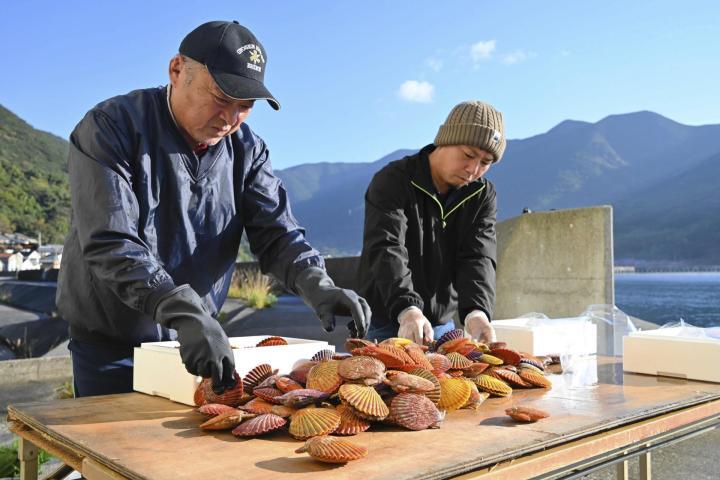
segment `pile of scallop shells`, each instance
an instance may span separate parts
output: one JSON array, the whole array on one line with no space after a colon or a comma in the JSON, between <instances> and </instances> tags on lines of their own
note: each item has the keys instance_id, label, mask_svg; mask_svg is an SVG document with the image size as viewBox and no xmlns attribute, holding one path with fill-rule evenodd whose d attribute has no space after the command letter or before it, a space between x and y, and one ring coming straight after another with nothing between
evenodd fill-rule
<instances>
[{"instance_id":1,"label":"pile of scallop shells","mask_svg":"<svg viewBox=\"0 0 720 480\"><path fill-rule=\"evenodd\" d=\"M486 345L467 338L462 330L452 330L427 347L402 338L387 339L377 344L363 339L348 339L345 345L350 354L341 354L328 350L321 351L311 358L297 361L291 372L281 375L268 364L257 365L243 379L236 373L237 387L219 395L214 392L209 379L204 379L197 388L194 399L199 411L210 418L199 426L206 430L231 430L233 435L240 437L254 437L285 428L293 438L307 442L297 452L306 452L321 462L342 463L364 457L368 450L339 437L354 435L369 429L373 422L389 423L411 430L438 428L447 412L460 409L477 409L489 396L508 397L515 388L551 388L552 383L545 377L545 367L550 360L516 351L501 342ZM280 337L268 337L256 346L282 345L288 343ZM526 420L526 412L520 417L513 411L513 418ZM534 412L531 419L543 418Z\"/></svg>"}]
</instances>

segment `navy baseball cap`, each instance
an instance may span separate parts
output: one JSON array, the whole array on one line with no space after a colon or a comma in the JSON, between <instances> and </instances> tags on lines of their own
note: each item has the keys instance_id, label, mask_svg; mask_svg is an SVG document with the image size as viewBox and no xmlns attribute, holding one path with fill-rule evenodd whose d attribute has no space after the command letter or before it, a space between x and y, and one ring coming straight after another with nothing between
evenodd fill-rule
<instances>
[{"instance_id":1,"label":"navy baseball cap","mask_svg":"<svg viewBox=\"0 0 720 480\"><path fill-rule=\"evenodd\" d=\"M201 25L188 34L181 43L179 53L204 64L220 89L227 95L235 99L249 100L266 99L275 110L279 110L280 104L264 85L264 76L267 58L264 48L252 33L237 22L213 21Z\"/></svg>"}]
</instances>

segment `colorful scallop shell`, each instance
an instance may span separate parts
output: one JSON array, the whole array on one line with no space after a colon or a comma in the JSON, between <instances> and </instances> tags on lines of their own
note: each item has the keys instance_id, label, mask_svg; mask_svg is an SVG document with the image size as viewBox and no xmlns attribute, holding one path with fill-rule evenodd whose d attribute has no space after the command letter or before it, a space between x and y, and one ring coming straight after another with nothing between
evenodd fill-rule
<instances>
[{"instance_id":1,"label":"colorful scallop shell","mask_svg":"<svg viewBox=\"0 0 720 480\"><path fill-rule=\"evenodd\" d=\"M353 349L351 353L355 356L369 356L377 359L383 363L388 368L400 368L406 363L402 358L397 356L394 352L386 349L382 349L377 346L372 345L369 346Z\"/></svg>"},{"instance_id":2,"label":"colorful scallop shell","mask_svg":"<svg viewBox=\"0 0 720 480\"><path fill-rule=\"evenodd\" d=\"M379 383L382 379L385 369L385 365L379 360L373 357L365 356L353 356L340 361L336 372L344 379L351 381L361 382L367 385L371 385Z\"/></svg>"},{"instance_id":3,"label":"colorful scallop shell","mask_svg":"<svg viewBox=\"0 0 720 480\"><path fill-rule=\"evenodd\" d=\"M287 345L289 344L284 338L276 336L272 336L262 340L256 344L256 347L276 346Z\"/></svg>"},{"instance_id":4,"label":"colorful scallop shell","mask_svg":"<svg viewBox=\"0 0 720 480\"><path fill-rule=\"evenodd\" d=\"M352 407L355 413L365 419L377 421L384 419L389 414L389 410L379 394L373 387L356 384L343 384L339 390L339 395L340 399L343 403Z\"/></svg>"},{"instance_id":5,"label":"colorful scallop shell","mask_svg":"<svg viewBox=\"0 0 720 480\"><path fill-rule=\"evenodd\" d=\"M528 366L534 368L539 371L544 371L545 367L543 363L538 360L534 358L530 358L524 357L520 360L518 366Z\"/></svg>"},{"instance_id":6,"label":"colorful scallop shell","mask_svg":"<svg viewBox=\"0 0 720 480\"><path fill-rule=\"evenodd\" d=\"M245 404L239 407L241 409L245 411L257 414L263 414L270 413L272 410L273 404L261 398L254 398Z\"/></svg>"},{"instance_id":7,"label":"colorful scallop shell","mask_svg":"<svg viewBox=\"0 0 720 480\"><path fill-rule=\"evenodd\" d=\"M291 378L287 376L280 376L276 378L275 387L282 391L282 392L286 393L292 390L300 389L305 388L301 384Z\"/></svg>"},{"instance_id":8,"label":"colorful scallop shell","mask_svg":"<svg viewBox=\"0 0 720 480\"><path fill-rule=\"evenodd\" d=\"M426 356L433 367L432 372L436 374L444 373L452 367L450 360L444 355L437 353L427 353Z\"/></svg>"},{"instance_id":9,"label":"colorful scallop shell","mask_svg":"<svg viewBox=\"0 0 720 480\"><path fill-rule=\"evenodd\" d=\"M283 392L276 388L272 387L255 387L253 390L254 395L268 402L277 404L281 403L277 398L283 395Z\"/></svg>"},{"instance_id":10,"label":"colorful scallop shell","mask_svg":"<svg viewBox=\"0 0 720 480\"><path fill-rule=\"evenodd\" d=\"M465 376L470 378L479 375L485 371L486 371L489 366L489 364L481 362L475 362L470 366L463 370Z\"/></svg>"},{"instance_id":11,"label":"colorful scallop shell","mask_svg":"<svg viewBox=\"0 0 720 480\"><path fill-rule=\"evenodd\" d=\"M253 393L253 389L266 379L276 374L278 372L272 368L269 364L260 364L252 369L243 379L242 382L244 389L249 393Z\"/></svg>"},{"instance_id":12,"label":"colorful scallop shell","mask_svg":"<svg viewBox=\"0 0 720 480\"><path fill-rule=\"evenodd\" d=\"M322 350L321 350L311 357L310 361L321 362L332 360L332 359L335 353L333 350L326 349Z\"/></svg>"},{"instance_id":13,"label":"colorful scallop shell","mask_svg":"<svg viewBox=\"0 0 720 480\"><path fill-rule=\"evenodd\" d=\"M238 373L234 371L234 376L236 383L235 387L225 391L221 394L217 394L213 391L211 379L203 379L201 383L203 390L204 403L210 403L223 404L235 407L240 404L243 398L243 385Z\"/></svg>"},{"instance_id":14,"label":"colorful scallop shell","mask_svg":"<svg viewBox=\"0 0 720 480\"><path fill-rule=\"evenodd\" d=\"M371 425L371 423L355 414L351 408L346 405L342 404L337 406L336 410L340 415L341 421L334 433L337 435L355 435L367 430Z\"/></svg>"},{"instance_id":15,"label":"colorful scallop shell","mask_svg":"<svg viewBox=\"0 0 720 480\"><path fill-rule=\"evenodd\" d=\"M524 422L534 422L541 419L546 418L550 416L550 414L541 410L532 407L518 406L514 406L505 410L505 413L512 418L517 421Z\"/></svg>"},{"instance_id":16,"label":"colorful scallop shell","mask_svg":"<svg viewBox=\"0 0 720 480\"><path fill-rule=\"evenodd\" d=\"M310 369L318 363L314 361L308 360L300 360L294 364L292 371L289 374L290 378L302 385L305 385L307 381L307 375Z\"/></svg>"},{"instance_id":17,"label":"colorful scallop shell","mask_svg":"<svg viewBox=\"0 0 720 480\"><path fill-rule=\"evenodd\" d=\"M474 350L475 350L475 345L472 343L470 338L463 337L461 338L450 340L444 343L437 348L437 352L446 355L452 352L461 353L459 354L464 355Z\"/></svg>"},{"instance_id":18,"label":"colorful scallop shell","mask_svg":"<svg viewBox=\"0 0 720 480\"><path fill-rule=\"evenodd\" d=\"M218 415L222 413L228 412L232 412L236 410L236 408L227 405L221 404L206 404L199 407L198 410L201 414L213 416Z\"/></svg>"},{"instance_id":19,"label":"colorful scallop shell","mask_svg":"<svg viewBox=\"0 0 720 480\"><path fill-rule=\"evenodd\" d=\"M240 424L243 419L255 417L255 415L237 410L229 411L215 416L209 419L200 425L200 428L204 430L228 430L233 428Z\"/></svg>"},{"instance_id":20,"label":"colorful scallop shell","mask_svg":"<svg viewBox=\"0 0 720 480\"><path fill-rule=\"evenodd\" d=\"M417 368L410 371L411 374L416 375L425 379L432 382L434 386L433 390L430 391L423 394L427 397L436 405L439 403L441 396L441 388L440 383L438 379L431 371L420 368Z\"/></svg>"},{"instance_id":21,"label":"colorful scallop shell","mask_svg":"<svg viewBox=\"0 0 720 480\"><path fill-rule=\"evenodd\" d=\"M340 424L341 420L340 414L333 408L306 408L297 411L290 419L289 432L294 438L304 440L312 437L330 434L335 431Z\"/></svg>"},{"instance_id":22,"label":"colorful scallop shell","mask_svg":"<svg viewBox=\"0 0 720 480\"><path fill-rule=\"evenodd\" d=\"M526 382L534 386L544 388L552 388L552 382L541 373L539 373L534 370L527 368L521 368L518 373L519 377L521 378Z\"/></svg>"},{"instance_id":23,"label":"colorful scallop shell","mask_svg":"<svg viewBox=\"0 0 720 480\"><path fill-rule=\"evenodd\" d=\"M297 453L303 453L307 452L311 457L319 461L327 463L345 463L365 457L368 452L366 448L355 444L344 439L340 438L325 436L310 438L303 446L294 451Z\"/></svg>"},{"instance_id":24,"label":"colorful scallop shell","mask_svg":"<svg viewBox=\"0 0 720 480\"><path fill-rule=\"evenodd\" d=\"M481 362L486 363L492 366L498 366L503 365L504 361L501 359L491 354L487 353L485 353L480 359Z\"/></svg>"},{"instance_id":25,"label":"colorful scallop shell","mask_svg":"<svg viewBox=\"0 0 720 480\"><path fill-rule=\"evenodd\" d=\"M275 399L275 402L293 408L300 408L317 403L328 398L329 394L317 390L307 389L296 389L281 395Z\"/></svg>"},{"instance_id":26,"label":"colorful scallop shell","mask_svg":"<svg viewBox=\"0 0 720 480\"><path fill-rule=\"evenodd\" d=\"M403 365L411 365L414 363L413 358L409 356L404 347L402 347L390 344L381 345L377 345L379 349L389 352L394 356L401 360ZM394 368L389 366L386 364L389 368Z\"/></svg>"},{"instance_id":27,"label":"colorful scallop shell","mask_svg":"<svg viewBox=\"0 0 720 480\"><path fill-rule=\"evenodd\" d=\"M435 347L436 351L440 346L448 341L458 339L464 337L464 331L461 329L454 329L448 332L447 332L440 337L436 342Z\"/></svg>"},{"instance_id":28,"label":"colorful scallop shell","mask_svg":"<svg viewBox=\"0 0 720 480\"><path fill-rule=\"evenodd\" d=\"M413 344L413 341L409 339L400 337L390 337L382 341L377 345L392 345L398 347L404 347L409 344Z\"/></svg>"},{"instance_id":29,"label":"colorful scallop shell","mask_svg":"<svg viewBox=\"0 0 720 480\"><path fill-rule=\"evenodd\" d=\"M525 381L516 373L510 370L503 368L496 368L489 369L488 373L498 379L508 384L513 387L527 388L533 385Z\"/></svg>"},{"instance_id":30,"label":"colorful scallop shell","mask_svg":"<svg viewBox=\"0 0 720 480\"><path fill-rule=\"evenodd\" d=\"M428 428L437 427L439 423L442 419L442 415L433 402L424 395L409 393L401 393L392 400L390 407L390 416L393 422L401 426L410 430L423 430Z\"/></svg>"},{"instance_id":31,"label":"colorful scallop shell","mask_svg":"<svg viewBox=\"0 0 720 480\"><path fill-rule=\"evenodd\" d=\"M445 355L450 362L452 369L462 370L471 366L474 363L461 354L456 352L451 352Z\"/></svg>"},{"instance_id":32,"label":"colorful scallop shell","mask_svg":"<svg viewBox=\"0 0 720 480\"><path fill-rule=\"evenodd\" d=\"M270 413L266 414L263 414L242 423L233 429L231 433L236 436L241 437L251 437L261 435L283 427L287 422L286 418Z\"/></svg>"},{"instance_id":33,"label":"colorful scallop shell","mask_svg":"<svg viewBox=\"0 0 720 480\"><path fill-rule=\"evenodd\" d=\"M400 371L391 370L386 372L384 383L392 388L392 390L398 393L414 393L421 394L429 392L433 390L435 386L432 382L422 377Z\"/></svg>"},{"instance_id":34,"label":"colorful scallop shell","mask_svg":"<svg viewBox=\"0 0 720 480\"><path fill-rule=\"evenodd\" d=\"M376 344L373 342L368 340L355 338L348 338L345 342L345 350L349 352L357 348L360 348L368 346L373 346Z\"/></svg>"},{"instance_id":35,"label":"colorful scallop shell","mask_svg":"<svg viewBox=\"0 0 720 480\"><path fill-rule=\"evenodd\" d=\"M306 386L308 389L312 389L324 392L330 394L334 393L342 383L342 379L338 374L338 366L340 362L336 360L330 360L326 361L323 361L314 366L308 373Z\"/></svg>"},{"instance_id":36,"label":"colorful scallop shell","mask_svg":"<svg viewBox=\"0 0 720 480\"><path fill-rule=\"evenodd\" d=\"M440 379L441 393L441 398L437 408L450 411L462 408L468 401L472 392L471 388L465 380L461 378L451 378L447 379Z\"/></svg>"},{"instance_id":37,"label":"colorful scallop shell","mask_svg":"<svg viewBox=\"0 0 720 480\"><path fill-rule=\"evenodd\" d=\"M415 366L423 368L427 370L432 370L433 366L428 359L425 354L425 350L417 344L412 343L405 346L405 350L408 355L412 360Z\"/></svg>"},{"instance_id":38,"label":"colorful scallop shell","mask_svg":"<svg viewBox=\"0 0 720 480\"><path fill-rule=\"evenodd\" d=\"M499 348L490 350L491 355L501 359L505 364L511 365L515 365L521 361L522 357L519 352L508 348Z\"/></svg>"},{"instance_id":39,"label":"colorful scallop shell","mask_svg":"<svg viewBox=\"0 0 720 480\"><path fill-rule=\"evenodd\" d=\"M503 397L510 396L512 393L512 388L504 382L492 376L486 374L482 374L472 379L476 385L480 390L485 391L493 395Z\"/></svg>"}]
</instances>

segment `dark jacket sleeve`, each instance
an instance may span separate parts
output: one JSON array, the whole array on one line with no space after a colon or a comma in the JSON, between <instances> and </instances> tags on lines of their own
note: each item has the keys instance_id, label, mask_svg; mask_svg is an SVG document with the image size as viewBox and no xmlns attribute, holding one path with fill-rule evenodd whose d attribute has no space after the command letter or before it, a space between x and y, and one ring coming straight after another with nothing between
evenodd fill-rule
<instances>
[{"instance_id":1,"label":"dark jacket sleeve","mask_svg":"<svg viewBox=\"0 0 720 480\"><path fill-rule=\"evenodd\" d=\"M495 300L496 272L496 193L492 183L486 180L486 191L467 233L464 237L457 259L455 285L458 295L458 310L460 322L464 324L465 316L473 310L482 310L487 314L488 319L492 319Z\"/></svg>"},{"instance_id":2,"label":"dark jacket sleeve","mask_svg":"<svg viewBox=\"0 0 720 480\"><path fill-rule=\"evenodd\" d=\"M295 284L296 275L304 269L313 266L324 268L323 258L306 240L305 231L298 223L291 211L287 193L280 179L274 175L269 158L269 152L265 144L259 137L255 137L257 142L253 151L253 164L246 180L243 202L243 216L252 253L258 258L261 271L272 276L289 290L296 293Z\"/></svg>"},{"instance_id":3,"label":"dark jacket sleeve","mask_svg":"<svg viewBox=\"0 0 720 480\"><path fill-rule=\"evenodd\" d=\"M92 109L78 125L71 135L68 161L73 221L76 227L83 256L95 280L108 287L128 307L152 315L157 301L164 293L175 287L173 280L154 256L147 245L138 235L138 223L139 209L137 200L132 188L132 148L126 134L116 122L102 111Z\"/></svg>"},{"instance_id":4,"label":"dark jacket sleeve","mask_svg":"<svg viewBox=\"0 0 720 480\"><path fill-rule=\"evenodd\" d=\"M386 167L375 175L368 188L365 199L364 249L369 260L370 270L377 290L382 298L390 322L397 322L397 317L401 311L410 306L416 306L422 310L424 305L421 296L414 291L411 272L408 266L408 251L406 247L406 235L409 221L404 210L409 196L408 187L409 183L408 178Z\"/></svg>"}]
</instances>

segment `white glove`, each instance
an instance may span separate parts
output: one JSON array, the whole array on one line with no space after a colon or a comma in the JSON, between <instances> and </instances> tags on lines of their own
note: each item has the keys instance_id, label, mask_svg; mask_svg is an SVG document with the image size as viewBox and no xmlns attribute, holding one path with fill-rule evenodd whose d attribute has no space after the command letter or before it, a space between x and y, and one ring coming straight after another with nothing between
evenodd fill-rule
<instances>
[{"instance_id":1,"label":"white glove","mask_svg":"<svg viewBox=\"0 0 720 480\"><path fill-rule=\"evenodd\" d=\"M477 340L483 343L488 344L496 341L496 334L485 312L478 310L474 310L465 317L465 329L473 340Z\"/></svg>"},{"instance_id":2,"label":"white glove","mask_svg":"<svg viewBox=\"0 0 720 480\"><path fill-rule=\"evenodd\" d=\"M412 306L402 311L398 316L399 328L397 337L406 338L420 345L431 342L433 338L433 330L429 321L418 307Z\"/></svg>"}]
</instances>

